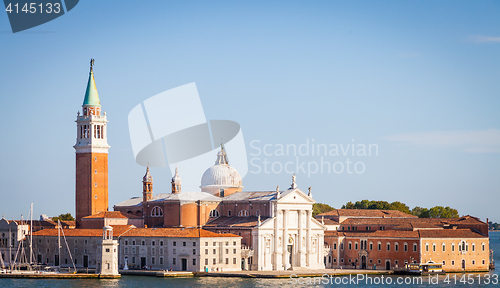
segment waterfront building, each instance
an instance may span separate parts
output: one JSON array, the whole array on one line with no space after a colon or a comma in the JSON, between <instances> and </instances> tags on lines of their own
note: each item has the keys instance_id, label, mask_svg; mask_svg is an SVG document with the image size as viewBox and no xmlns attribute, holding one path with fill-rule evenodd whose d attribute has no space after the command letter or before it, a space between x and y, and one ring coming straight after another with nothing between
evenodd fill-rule
<instances>
[{"instance_id":1,"label":"waterfront building","mask_svg":"<svg viewBox=\"0 0 500 288\"><path fill-rule=\"evenodd\" d=\"M325 241L329 252L325 259L326 268L345 268L391 270L402 269L407 263L425 263L430 262L441 263L445 271L453 272L466 271L488 271L492 256L489 248L488 225L475 217L467 216L459 218L418 218L398 211L359 209L338 209L315 216L318 218L342 216L339 231L325 231Z\"/></svg>"},{"instance_id":2,"label":"waterfront building","mask_svg":"<svg viewBox=\"0 0 500 288\"><path fill-rule=\"evenodd\" d=\"M23 242L26 238L25 237L29 232L29 225L20 221L11 220L9 221L2 217L0 220L0 250L1 256L0 260L0 265L8 266L12 264L21 262L22 261L26 262L29 256L25 254L26 249L25 248L27 243Z\"/></svg>"},{"instance_id":3,"label":"waterfront building","mask_svg":"<svg viewBox=\"0 0 500 288\"><path fill-rule=\"evenodd\" d=\"M101 253L97 260L97 274L106 275L119 275L118 270L118 240L113 239L113 228L110 226L103 226L103 237L101 243Z\"/></svg>"}]
</instances>

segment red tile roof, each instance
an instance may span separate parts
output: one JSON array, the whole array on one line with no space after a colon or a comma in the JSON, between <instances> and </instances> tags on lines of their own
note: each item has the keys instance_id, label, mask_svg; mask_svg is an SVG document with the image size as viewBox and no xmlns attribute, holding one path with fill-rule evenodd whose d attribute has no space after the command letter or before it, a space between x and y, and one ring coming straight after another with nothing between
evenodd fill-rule
<instances>
[{"instance_id":1,"label":"red tile roof","mask_svg":"<svg viewBox=\"0 0 500 288\"><path fill-rule=\"evenodd\" d=\"M237 235L227 233L223 234L219 233L216 233L199 228L137 228L128 231L120 237L184 237L194 238L203 237L242 237Z\"/></svg>"},{"instance_id":2,"label":"red tile roof","mask_svg":"<svg viewBox=\"0 0 500 288\"><path fill-rule=\"evenodd\" d=\"M70 237L102 237L103 233L103 229L62 229L64 235ZM136 227L132 225L114 225L113 228L113 235L116 237L122 234L128 230ZM58 236L58 229L44 229L33 233L33 236Z\"/></svg>"},{"instance_id":3,"label":"red tile roof","mask_svg":"<svg viewBox=\"0 0 500 288\"><path fill-rule=\"evenodd\" d=\"M124 213L120 211L105 211L107 212L102 212L92 215L84 217L82 218L85 219L95 219L112 218L116 219L118 218L125 219L130 218L134 219L138 218L142 218L141 216L137 216L129 213Z\"/></svg>"},{"instance_id":4,"label":"red tile roof","mask_svg":"<svg viewBox=\"0 0 500 288\"><path fill-rule=\"evenodd\" d=\"M443 229L441 230L421 230L417 231L420 233L421 238L488 238L488 237L472 231L469 229Z\"/></svg>"},{"instance_id":5,"label":"red tile roof","mask_svg":"<svg viewBox=\"0 0 500 288\"><path fill-rule=\"evenodd\" d=\"M332 216L355 217L389 217L410 218L416 218L416 216L412 215L396 210L388 210L366 209L336 209L320 214L316 215L316 218L323 216Z\"/></svg>"}]
</instances>

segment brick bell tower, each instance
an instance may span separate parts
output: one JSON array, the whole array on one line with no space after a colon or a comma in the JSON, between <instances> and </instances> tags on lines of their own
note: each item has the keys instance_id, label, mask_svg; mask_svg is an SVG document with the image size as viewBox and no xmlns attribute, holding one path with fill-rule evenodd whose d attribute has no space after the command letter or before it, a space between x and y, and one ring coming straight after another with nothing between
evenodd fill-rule
<instances>
[{"instance_id":1,"label":"brick bell tower","mask_svg":"<svg viewBox=\"0 0 500 288\"><path fill-rule=\"evenodd\" d=\"M78 112L76 121L77 125L77 138L74 146L76 154L76 226L80 228L81 218L102 212L108 211L108 150L110 147L107 142L107 126L106 113L102 111L93 73L94 58L90 60L90 70L88 83L82 108L82 115Z\"/></svg>"}]
</instances>

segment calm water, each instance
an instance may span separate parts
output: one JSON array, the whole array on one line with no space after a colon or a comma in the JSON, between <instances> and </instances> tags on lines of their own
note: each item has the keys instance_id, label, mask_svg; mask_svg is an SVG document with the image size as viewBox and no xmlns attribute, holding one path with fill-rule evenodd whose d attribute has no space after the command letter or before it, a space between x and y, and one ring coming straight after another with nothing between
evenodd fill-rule
<instances>
[{"instance_id":1,"label":"calm water","mask_svg":"<svg viewBox=\"0 0 500 288\"><path fill-rule=\"evenodd\" d=\"M292 279L259 279L225 278L198 277L190 278L163 278L131 276L124 276L120 279L116 280L73 279L63 280L53 280L49 279L45 280L15 279L0 279L0 287L38 287L57 288L62 287L66 288L71 287L115 287L119 288L146 287L209 287L217 288L242 287L359 287L379 287L383 285L377 281L384 281L384 287L485 287L496 286L500 287L500 281L496 284L491 283L487 285L483 283L489 277L491 282L498 277L498 273L496 270L489 273L475 274L469 279L463 278L462 281L469 281L470 284L460 282L461 278L463 274L448 274L448 279L444 276L439 276L436 280L438 284L429 284L429 277L422 277L422 284L397 284L398 278L394 276L392 277L386 277L382 280L380 276L372 276L372 283L367 284L365 280L361 281L356 284L345 284L349 279L346 277L339 277L333 278L333 281L337 280L338 284L317 284L298 283L292 284ZM490 247L494 252L494 258L500 269L500 232L490 232ZM405 277L398 281L417 281L416 277ZM302 278L300 281L306 281L311 280ZM386 284L390 281L393 284ZM344 284L340 283L343 279ZM481 281L480 285L477 280Z\"/></svg>"}]
</instances>

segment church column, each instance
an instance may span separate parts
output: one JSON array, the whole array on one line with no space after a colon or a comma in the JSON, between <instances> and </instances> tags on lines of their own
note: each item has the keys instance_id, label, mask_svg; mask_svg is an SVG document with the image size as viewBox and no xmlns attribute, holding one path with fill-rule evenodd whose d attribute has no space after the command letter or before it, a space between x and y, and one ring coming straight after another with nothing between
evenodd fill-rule
<instances>
[{"instance_id":1,"label":"church column","mask_svg":"<svg viewBox=\"0 0 500 288\"><path fill-rule=\"evenodd\" d=\"M290 256L289 255L287 247L288 247L288 229L287 225L288 221L288 210L286 209L284 210L283 211L283 234L282 238L283 242L282 241L283 248L282 246L283 252L283 266L285 270L288 268L289 262L288 260Z\"/></svg>"},{"instance_id":2,"label":"church column","mask_svg":"<svg viewBox=\"0 0 500 288\"><path fill-rule=\"evenodd\" d=\"M274 266L274 270L278 270L278 266L279 262L278 260L279 256L279 218L278 220L279 214L277 208L275 208L274 235L274 249L273 258Z\"/></svg>"},{"instance_id":3,"label":"church column","mask_svg":"<svg viewBox=\"0 0 500 288\"><path fill-rule=\"evenodd\" d=\"M308 267L311 266L311 242L312 233L311 232L311 210L307 210L306 213L307 232L306 237L306 264Z\"/></svg>"},{"instance_id":4,"label":"church column","mask_svg":"<svg viewBox=\"0 0 500 288\"><path fill-rule=\"evenodd\" d=\"M303 250L302 246L303 246L302 240L303 236L303 212L302 210L298 210L298 219L299 223L298 228L299 228L298 235L298 239L297 243L298 247L298 257L299 267L302 267L303 265Z\"/></svg>"}]
</instances>

